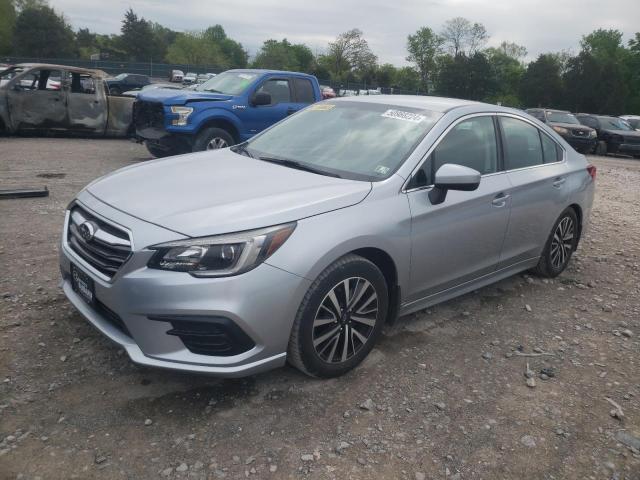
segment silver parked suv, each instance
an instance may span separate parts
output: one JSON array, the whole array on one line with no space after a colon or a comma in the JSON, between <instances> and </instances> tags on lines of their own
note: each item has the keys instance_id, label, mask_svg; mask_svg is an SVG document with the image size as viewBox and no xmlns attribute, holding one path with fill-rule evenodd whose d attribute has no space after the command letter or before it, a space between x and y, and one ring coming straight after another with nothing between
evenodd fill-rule
<instances>
[{"instance_id":1,"label":"silver parked suv","mask_svg":"<svg viewBox=\"0 0 640 480\"><path fill-rule=\"evenodd\" d=\"M286 360L308 374L323 377L341 375L359 364L372 348L385 323L530 268L552 278L565 269L589 218L594 192L595 169L552 130L522 112L480 103L429 97L373 96L325 101L311 106L236 147L169 158L121 169L88 185L68 207L62 239L61 268L65 295L100 332L124 347L134 362L146 365L226 376L241 376L283 365Z\"/></svg>"}]
</instances>

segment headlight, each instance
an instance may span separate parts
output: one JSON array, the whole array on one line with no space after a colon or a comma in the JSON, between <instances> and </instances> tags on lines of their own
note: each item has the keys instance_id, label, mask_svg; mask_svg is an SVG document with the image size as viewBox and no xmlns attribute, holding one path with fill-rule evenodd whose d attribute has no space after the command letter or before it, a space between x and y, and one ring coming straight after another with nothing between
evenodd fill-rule
<instances>
[{"instance_id":1,"label":"headlight","mask_svg":"<svg viewBox=\"0 0 640 480\"><path fill-rule=\"evenodd\" d=\"M203 277L217 277L234 275L243 273L256 267L276 252L289 237L295 228L296 222L283 225L226 235L197 238L160 244L148 248L157 251L148 263L148 268L184 272L188 272L194 276Z\"/></svg>"},{"instance_id":2,"label":"headlight","mask_svg":"<svg viewBox=\"0 0 640 480\"><path fill-rule=\"evenodd\" d=\"M594 130L590 130L592 131L589 131L588 137L591 138L596 138L597 136L597 132Z\"/></svg>"},{"instance_id":3,"label":"headlight","mask_svg":"<svg viewBox=\"0 0 640 480\"><path fill-rule=\"evenodd\" d=\"M193 107L177 106L171 106L171 112L178 115L178 118L172 119L172 125L179 126L183 126L187 125L188 118L193 111Z\"/></svg>"},{"instance_id":4,"label":"headlight","mask_svg":"<svg viewBox=\"0 0 640 480\"><path fill-rule=\"evenodd\" d=\"M562 135L566 135L569 133L568 129L563 127L558 126L554 126L552 127L558 134Z\"/></svg>"}]
</instances>

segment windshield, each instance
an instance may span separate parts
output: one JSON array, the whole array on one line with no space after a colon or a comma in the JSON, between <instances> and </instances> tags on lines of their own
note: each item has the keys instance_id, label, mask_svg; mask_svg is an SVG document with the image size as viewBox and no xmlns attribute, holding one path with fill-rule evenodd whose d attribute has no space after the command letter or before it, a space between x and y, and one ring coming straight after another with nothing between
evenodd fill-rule
<instances>
[{"instance_id":1,"label":"windshield","mask_svg":"<svg viewBox=\"0 0 640 480\"><path fill-rule=\"evenodd\" d=\"M440 118L442 114L426 110L373 103L340 101L319 103L312 105L260 135L248 141L246 149L252 157L296 161L303 166L345 178L360 180L377 181L387 178L396 171L426 134Z\"/></svg>"},{"instance_id":2,"label":"windshield","mask_svg":"<svg viewBox=\"0 0 640 480\"><path fill-rule=\"evenodd\" d=\"M627 119L626 121L631 127L636 129L640 129L640 119Z\"/></svg>"},{"instance_id":3,"label":"windshield","mask_svg":"<svg viewBox=\"0 0 640 480\"><path fill-rule=\"evenodd\" d=\"M115 80L124 80L127 76L127 74L126 73L122 73L114 77Z\"/></svg>"},{"instance_id":4,"label":"windshield","mask_svg":"<svg viewBox=\"0 0 640 480\"><path fill-rule=\"evenodd\" d=\"M601 123L603 129L629 131L633 130L629 124L623 120L618 118L608 117L597 117Z\"/></svg>"},{"instance_id":5,"label":"windshield","mask_svg":"<svg viewBox=\"0 0 640 480\"><path fill-rule=\"evenodd\" d=\"M559 123L574 124L579 125L580 123L575 116L569 113L563 112L557 112L547 111L546 113L548 122Z\"/></svg>"},{"instance_id":6,"label":"windshield","mask_svg":"<svg viewBox=\"0 0 640 480\"><path fill-rule=\"evenodd\" d=\"M225 72L214 77L203 83L195 89L199 91L206 91L231 95L238 95L245 91L257 76L257 73L235 72Z\"/></svg>"}]
</instances>

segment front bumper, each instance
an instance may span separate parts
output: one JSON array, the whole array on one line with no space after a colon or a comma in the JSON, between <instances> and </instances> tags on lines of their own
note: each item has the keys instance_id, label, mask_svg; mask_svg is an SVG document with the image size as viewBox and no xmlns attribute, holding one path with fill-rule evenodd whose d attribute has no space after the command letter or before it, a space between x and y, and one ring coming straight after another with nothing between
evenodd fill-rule
<instances>
[{"instance_id":1,"label":"front bumper","mask_svg":"<svg viewBox=\"0 0 640 480\"><path fill-rule=\"evenodd\" d=\"M132 256L111 280L106 280L95 272L68 246L63 235L60 262L63 290L68 299L91 324L107 337L124 348L132 360L139 364L189 372L205 373L225 377L240 377L281 366L285 363L288 340L295 315L310 282L303 278L266 264L238 276L219 278L196 278L186 273L161 271L147 268L146 264L153 252L142 248L135 248ZM251 339L251 348L238 354L223 356L194 353L184 338L171 333L184 321L195 320L205 323L222 318ZM94 199L90 211L108 220L111 213L118 218L118 224L128 228L137 244L136 237L145 238L144 246L155 243L147 243L157 226L142 226L140 220L131 218L129 223L123 214ZM91 306L71 287L71 263L94 279L96 306ZM90 209L84 202L81 207ZM158 238L166 236L165 230Z\"/></svg>"},{"instance_id":2,"label":"front bumper","mask_svg":"<svg viewBox=\"0 0 640 480\"><path fill-rule=\"evenodd\" d=\"M564 137L565 139L575 150L583 153L592 151L595 147L597 143L597 138L586 138L576 137L570 136L572 137Z\"/></svg>"}]
</instances>

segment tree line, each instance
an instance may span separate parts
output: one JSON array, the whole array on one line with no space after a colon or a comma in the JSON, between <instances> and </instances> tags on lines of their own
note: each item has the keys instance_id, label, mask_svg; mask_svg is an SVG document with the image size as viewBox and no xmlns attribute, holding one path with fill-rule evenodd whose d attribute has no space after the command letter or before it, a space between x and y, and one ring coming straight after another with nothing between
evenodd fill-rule
<instances>
[{"instance_id":1,"label":"tree line","mask_svg":"<svg viewBox=\"0 0 640 480\"><path fill-rule=\"evenodd\" d=\"M355 29L342 33L329 43L323 53L316 55L307 45L276 39L266 40L251 60L242 43L229 37L220 24L198 31L177 32L137 15L131 8L123 14L120 34L102 35L84 28L74 31L62 15L47 4L46 0L0 0L0 55L48 58L89 58L93 53L112 60L215 66L220 69L254 67L308 72L335 86L358 84L362 86L392 88L396 91L437 95L483 101L521 108L541 106L588 112L613 114L640 113L640 32L625 44L622 32L612 29L598 29L582 37L578 54L572 54L566 51L545 53L527 63L527 47L504 41L497 47L486 47L490 37L484 25L459 17L447 21L438 30L426 26L407 36L406 59L410 66L397 67L388 63L380 64L360 29Z\"/></svg>"}]
</instances>

